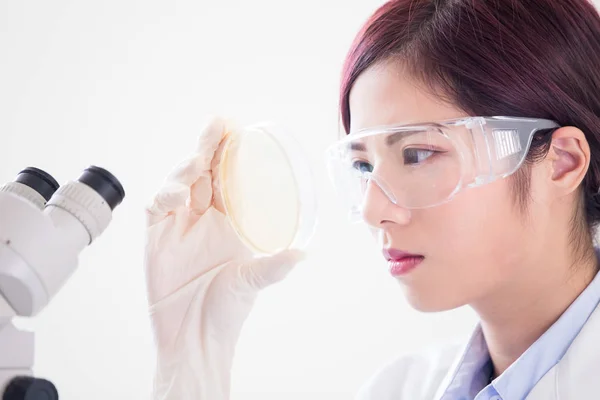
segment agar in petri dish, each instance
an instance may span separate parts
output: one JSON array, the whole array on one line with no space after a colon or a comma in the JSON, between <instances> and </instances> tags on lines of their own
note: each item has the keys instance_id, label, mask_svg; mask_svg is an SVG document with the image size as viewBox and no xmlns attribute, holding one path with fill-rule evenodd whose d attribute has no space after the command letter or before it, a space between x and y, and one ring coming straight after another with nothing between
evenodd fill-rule
<instances>
[{"instance_id":1,"label":"agar in petri dish","mask_svg":"<svg viewBox=\"0 0 600 400\"><path fill-rule=\"evenodd\" d=\"M221 192L226 212L231 223L241 240L255 253L272 254L284 249L293 247L300 248L306 245L312 234L316 220L316 205L310 171L305 159L299 152L299 148L290 137L273 126L264 125L249 127L229 136L223 150L220 169Z\"/></svg>"}]
</instances>

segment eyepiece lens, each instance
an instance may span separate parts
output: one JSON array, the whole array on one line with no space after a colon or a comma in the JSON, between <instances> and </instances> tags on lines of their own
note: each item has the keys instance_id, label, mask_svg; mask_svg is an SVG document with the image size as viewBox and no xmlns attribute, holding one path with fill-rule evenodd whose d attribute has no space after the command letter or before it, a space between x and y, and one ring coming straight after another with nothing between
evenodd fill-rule
<instances>
[{"instance_id":1,"label":"eyepiece lens","mask_svg":"<svg viewBox=\"0 0 600 400\"><path fill-rule=\"evenodd\" d=\"M28 186L43 196L46 201L49 201L52 196L59 188L58 182L48 173L40 169L33 167L27 167L19 173L15 179L15 181Z\"/></svg>"},{"instance_id":2,"label":"eyepiece lens","mask_svg":"<svg viewBox=\"0 0 600 400\"><path fill-rule=\"evenodd\" d=\"M112 210L122 202L125 196L125 192L122 185L117 178L108 171L102 168L95 166L87 167L78 179L78 181L89 186L102 196Z\"/></svg>"}]
</instances>

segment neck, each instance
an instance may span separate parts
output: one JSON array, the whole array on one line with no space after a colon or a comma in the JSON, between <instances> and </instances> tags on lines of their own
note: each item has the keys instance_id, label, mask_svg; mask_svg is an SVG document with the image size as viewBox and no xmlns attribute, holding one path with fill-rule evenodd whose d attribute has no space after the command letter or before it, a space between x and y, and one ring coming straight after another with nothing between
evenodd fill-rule
<instances>
[{"instance_id":1,"label":"neck","mask_svg":"<svg viewBox=\"0 0 600 400\"><path fill-rule=\"evenodd\" d=\"M566 310L585 289L595 276L597 260L592 250L591 255L578 262L568 255L544 257L536 263L522 266L519 277L472 306L480 316L482 328L494 367L493 377L500 375L526 351Z\"/></svg>"}]
</instances>

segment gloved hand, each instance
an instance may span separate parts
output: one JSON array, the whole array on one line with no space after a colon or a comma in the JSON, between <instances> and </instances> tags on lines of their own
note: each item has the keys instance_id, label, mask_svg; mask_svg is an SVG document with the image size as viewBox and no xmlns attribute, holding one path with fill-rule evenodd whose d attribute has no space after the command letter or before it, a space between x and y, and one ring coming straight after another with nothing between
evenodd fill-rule
<instances>
[{"instance_id":1,"label":"gloved hand","mask_svg":"<svg viewBox=\"0 0 600 400\"><path fill-rule=\"evenodd\" d=\"M261 289L281 280L304 255L300 250L287 250L269 257L255 258L236 235L225 215L219 189L218 174L220 154L225 139L235 128L225 120L215 118L201 134L195 153L172 172L147 209L147 239L145 257L147 292L158 357L153 400L228 400L230 391L230 376L235 348L243 323L248 316L258 293Z\"/></svg>"}]
</instances>

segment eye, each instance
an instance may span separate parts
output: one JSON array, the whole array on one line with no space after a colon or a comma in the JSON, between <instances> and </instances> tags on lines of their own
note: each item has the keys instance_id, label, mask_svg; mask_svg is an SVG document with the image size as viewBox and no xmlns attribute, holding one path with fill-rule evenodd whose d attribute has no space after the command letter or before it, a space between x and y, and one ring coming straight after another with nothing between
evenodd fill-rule
<instances>
[{"instance_id":1,"label":"eye","mask_svg":"<svg viewBox=\"0 0 600 400\"><path fill-rule=\"evenodd\" d=\"M426 160L433 155L437 151L429 149L409 148L403 149L404 164L417 164L421 163Z\"/></svg>"},{"instance_id":2,"label":"eye","mask_svg":"<svg viewBox=\"0 0 600 400\"><path fill-rule=\"evenodd\" d=\"M374 167L370 164L366 162L362 161L354 161L352 164L352 168L353 168L360 172L372 172Z\"/></svg>"}]
</instances>

